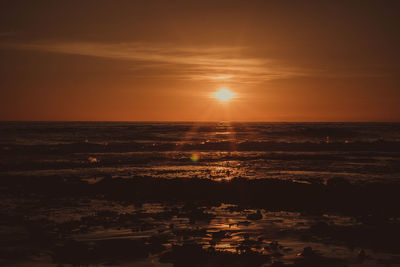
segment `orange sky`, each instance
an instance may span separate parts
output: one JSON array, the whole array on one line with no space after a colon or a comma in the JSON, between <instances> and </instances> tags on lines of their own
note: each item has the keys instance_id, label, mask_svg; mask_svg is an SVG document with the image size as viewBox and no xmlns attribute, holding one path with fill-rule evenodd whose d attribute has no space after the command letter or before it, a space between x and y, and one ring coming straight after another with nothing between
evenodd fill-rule
<instances>
[{"instance_id":1,"label":"orange sky","mask_svg":"<svg viewBox=\"0 0 400 267\"><path fill-rule=\"evenodd\" d=\"M0 120L62 120L173 121L215 121L222 120L245 121L400 121L400 51L400 20L398 14L400 3L396 1L264 1L91 1L6 1L0 3ZM220 103L210 96L222 87L234 91L237 97L228 103Z\"/></svg>"}]
</instances>

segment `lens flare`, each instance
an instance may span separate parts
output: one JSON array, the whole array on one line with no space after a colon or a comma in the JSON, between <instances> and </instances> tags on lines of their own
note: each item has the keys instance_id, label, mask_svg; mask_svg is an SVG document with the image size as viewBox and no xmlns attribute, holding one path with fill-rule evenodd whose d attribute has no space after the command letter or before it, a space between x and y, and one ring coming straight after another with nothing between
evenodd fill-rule
<instances>
[{"instance_id":1,"label":"lens flare","mask_svg":"<svg viewBox=\"0 0 400 267\"><path fill-rule=\"evenodd\" d=\"M193 153L190 158L193 162L197 162L200 158L200 155L197 153Z\"/></svg>"}]
</instances>

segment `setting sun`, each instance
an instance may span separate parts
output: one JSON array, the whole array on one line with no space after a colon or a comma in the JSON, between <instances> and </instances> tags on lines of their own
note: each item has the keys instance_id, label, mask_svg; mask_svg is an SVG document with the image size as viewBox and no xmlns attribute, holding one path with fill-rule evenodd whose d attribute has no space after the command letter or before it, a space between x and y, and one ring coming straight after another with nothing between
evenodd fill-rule
<instances>
[{"instance_id":1,"label":"setting sun","mask_svg":"<svg viewBox=\"0 0 400 267\"><path fill-rule=\"evenodd\" d=\"M343 1L301 0L296 1L242 0L160 0L142 1L0 0L0 266L96 266L111 263L128 266L312 266L400 266L400 182L400 0L372 1L349 0Z\"/></svg>"},{"instance_id":2,"label":"setting sun","mask_svg":"<svg viewBox=\"0 0 400 267\"><path fill-rule=\"evenodd\" d=\"M214 93L214 97L217 99L222 102L227 102L232 99L235 95L230 91L226 89L220 89L220 90Z\"/></svg>"}]
</instances>

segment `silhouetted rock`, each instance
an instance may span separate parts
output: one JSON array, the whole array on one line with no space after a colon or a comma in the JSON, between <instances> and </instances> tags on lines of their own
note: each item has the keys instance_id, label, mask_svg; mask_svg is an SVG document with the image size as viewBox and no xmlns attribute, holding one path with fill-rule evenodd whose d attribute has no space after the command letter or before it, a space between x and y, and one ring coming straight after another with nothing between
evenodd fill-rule
<instances>
[{"instance_id":1,"label":"silhouetted rock","mask_svg":"<svg viewBox=\"0 0 400 267\"><path fill-rule=\"evenodd\" d=\"M301 253L300 255L306 258L308 258L315 257L316 255L316 254L311 247L305 247Z\"/></svg>"},{"instance_id":2,"label":"silhouetted rock","mask_svg":"<svg viewBox=\"0 0 400 267\"><path fill-rule=\"evenodd\" d=\"M252 220L259 220L263 218L262 214L261 214L260 210L257 210L257 212L252 214L248 214L246 217L247 219Z\"/></svg>"},{"instance_id":3,"label":"silhouetted rock","mask_svg":"<svg viewBox=\"0 0 400 267\"><path fill-rule=\"evenodd\" d=\"M365 249L361 249L358 254L357 256L357 260L361 263L363 263L365 260L367 256L364 250Z\"/></svg>"}]
</instances>

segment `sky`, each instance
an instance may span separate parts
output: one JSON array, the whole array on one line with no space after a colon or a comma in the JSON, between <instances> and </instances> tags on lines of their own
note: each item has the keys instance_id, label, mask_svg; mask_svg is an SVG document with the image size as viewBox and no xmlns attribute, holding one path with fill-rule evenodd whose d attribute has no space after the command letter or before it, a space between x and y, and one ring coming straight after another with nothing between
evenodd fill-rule
<instances>
[{"instance_id":1,"label":"sky","mask_svg":"<svg viewBox=\"0 0 400 267\"><path fill-rule=\"evenodd\" d=\"M328 121L400 121L400 1L283 1L167 0L125 1L121 0L43 1L0 0L0 120L79 121ZM235 97L227 102L221 102L213 97L214 92L224 88L234 93Z\"/></svg>"}]
</instances>

